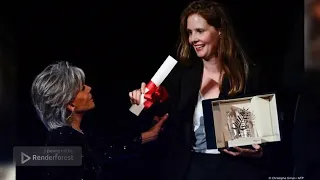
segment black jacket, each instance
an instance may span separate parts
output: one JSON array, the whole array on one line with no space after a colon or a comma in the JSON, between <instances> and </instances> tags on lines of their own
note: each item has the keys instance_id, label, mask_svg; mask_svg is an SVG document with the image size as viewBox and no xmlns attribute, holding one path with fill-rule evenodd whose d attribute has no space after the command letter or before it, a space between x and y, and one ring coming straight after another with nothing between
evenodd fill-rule
<instances>
[{"instance_id":1,"label":"black jacket","mask_svg":"<svg viewBox=\"0 0 320 180\"><path fill-rule=\"evenodd\" d=\"M161 179L166 180L182 180L187 170L194 140L195 139L193 129L193 114L198 98L198 93L200 89L203 69L203 65L202 60L198 59L195 62L189 66L185 66L179 63L170 74L163 84L169 92L169 99L166 104L168 108L166 109L169 113L169 118L165 125L164 131L159 138L159 150L158 154L162 155L161 160L162 164L160 169L162 174ZM260 69L255 66L250 69L250 73L246 85L245 91L238 94L232 97L253 94L258 94L260 93L258 81ZM221 92L219 96L221 98L233 98L227 95L230 87L228 79L226 76L223 81ZM247 158L245 161L258 161Z\"/></svg>"},{"instance_id":2,"label":"black jacket","mask_svg":"<svg viewBox=\"0 0 320 180\"><path fill-rule=\"evenodd\" d=\"M141 145L141 135L135 135L118 138L98 138L93 136L88 132L83 134L77 131L70 127L61 127L54 130L49 131L46 145L49 146L82 146L82 166L44 167L44 179L49 180L60 180L64 179L73 180L86 180L107 179L111 179L111 173L107 171L109 166L110 167L124 156L138 151Z\"/></svg>"}]
</instances>

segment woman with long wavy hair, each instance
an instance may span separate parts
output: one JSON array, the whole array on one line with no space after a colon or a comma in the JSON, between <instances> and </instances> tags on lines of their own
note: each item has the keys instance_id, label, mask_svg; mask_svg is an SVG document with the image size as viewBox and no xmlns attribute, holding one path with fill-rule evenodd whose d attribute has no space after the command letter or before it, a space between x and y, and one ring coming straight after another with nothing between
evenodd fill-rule
<instances>
[{"instance_id":1,"label":"woman with long wavy hair","mask_svg":"<svg viewBox=\"0 0 320 180\"><path fill-rule=\"evenodd\" d=\"M180 38L178 52L179 64L171 73L163 85L167 90L169 94L170 110L170 115L163 132L160 136L163 145L161 154L163 155L162 161L163 173L162 179L173 180L235 179L256 180L261 178L258 163L263 154L261 146L257 145L250 147L236 147L232 149L207 149L202 107L202 100L218 98L231 98L236 96L254 93L259 93L258 87L257 74L258 70L254 64L250 65L248 58L235 36L231 22L222 5L212 1L196 1L189 4L187 8L182 12L180 26ZM143 82L142 87L130 93L131 102L138 104L139 100L140 94L144 93L145 85Z\"/></svg>"}]
</instances>

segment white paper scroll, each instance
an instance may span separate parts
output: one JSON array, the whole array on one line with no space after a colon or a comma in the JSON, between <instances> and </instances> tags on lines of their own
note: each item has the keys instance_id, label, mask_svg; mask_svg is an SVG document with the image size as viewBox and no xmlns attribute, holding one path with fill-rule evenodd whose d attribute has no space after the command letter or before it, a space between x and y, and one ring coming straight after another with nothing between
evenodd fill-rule
<instances>
[{"instance_id":1,"label":"white paper scroll","mask_svg":"<svg viewBox=\"0 0 320 180\"><path fill-rule=\"evenodd\" d=\"M158 88L161 84L169 74L177 63L177 60L176 60L169 55L167 58L155 74L152 78L151 80ZM138 105L132 105L129 110L136 115L139 116L139 115L144 108L144 103L146 100L144 99L144 95L143 93L140 97L140 104ZM145 93L149 91L150 90L146 88L145 91Z\"/></svg>"}]
</instances>

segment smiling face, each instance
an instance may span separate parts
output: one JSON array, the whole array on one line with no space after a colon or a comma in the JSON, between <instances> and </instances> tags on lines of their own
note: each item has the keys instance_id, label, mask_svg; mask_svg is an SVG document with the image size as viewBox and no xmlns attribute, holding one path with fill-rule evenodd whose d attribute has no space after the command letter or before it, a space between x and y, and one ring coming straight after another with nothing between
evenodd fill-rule
<instances>
[{"instance_id":1,"label":"smiling face","mask_svg":"<svg viewBox=\"0 0 320 180\"><path fill-rule=\"evenodd\" d=\"M84 112L93 109L95 106L95 104L92 97L91 91L91 87L87 86L88 85L83 85L79 92L77 94L73 101L70 103L72 104L74 108L73 111L78 112Z\"/></svg>"},{"instance_id":2,"label":"smiling face","mask_svg":"<svg viewBox=\"0 0 320 180\"><path fill-rule=\"evenodd\" d=\"M208 60L217 54L218 44L220 37L221 31L212 26L207 23L207 22L201 15L197 14L191 14L187 19L187 26L188 38L189 42L192 46L196 52L197 56L205 60Z\"/></svg>"}]
</instances>

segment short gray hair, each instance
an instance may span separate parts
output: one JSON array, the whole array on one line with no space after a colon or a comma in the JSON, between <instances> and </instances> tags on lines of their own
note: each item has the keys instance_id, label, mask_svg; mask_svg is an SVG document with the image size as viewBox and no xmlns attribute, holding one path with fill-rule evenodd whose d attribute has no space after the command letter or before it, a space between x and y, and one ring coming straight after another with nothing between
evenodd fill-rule
<instances>
[{"instance_id":1,"label":"short gray hair","mask_svg":"<svg viewBox=\"0 0 320 180\"><path fill-rule=\"evenodd\" d=\"M85 75L82 69L71 65L67 62L61 61L48 66L38 75L36 77L32 84L31 91L31 96L33 104L36 110L38 115L48 130L56 129L56 128L69 125L66 119L71 114L67 110L66 106L70 103L79 91L81 87L85 82Z\"/></svg>"}]
</instances>

